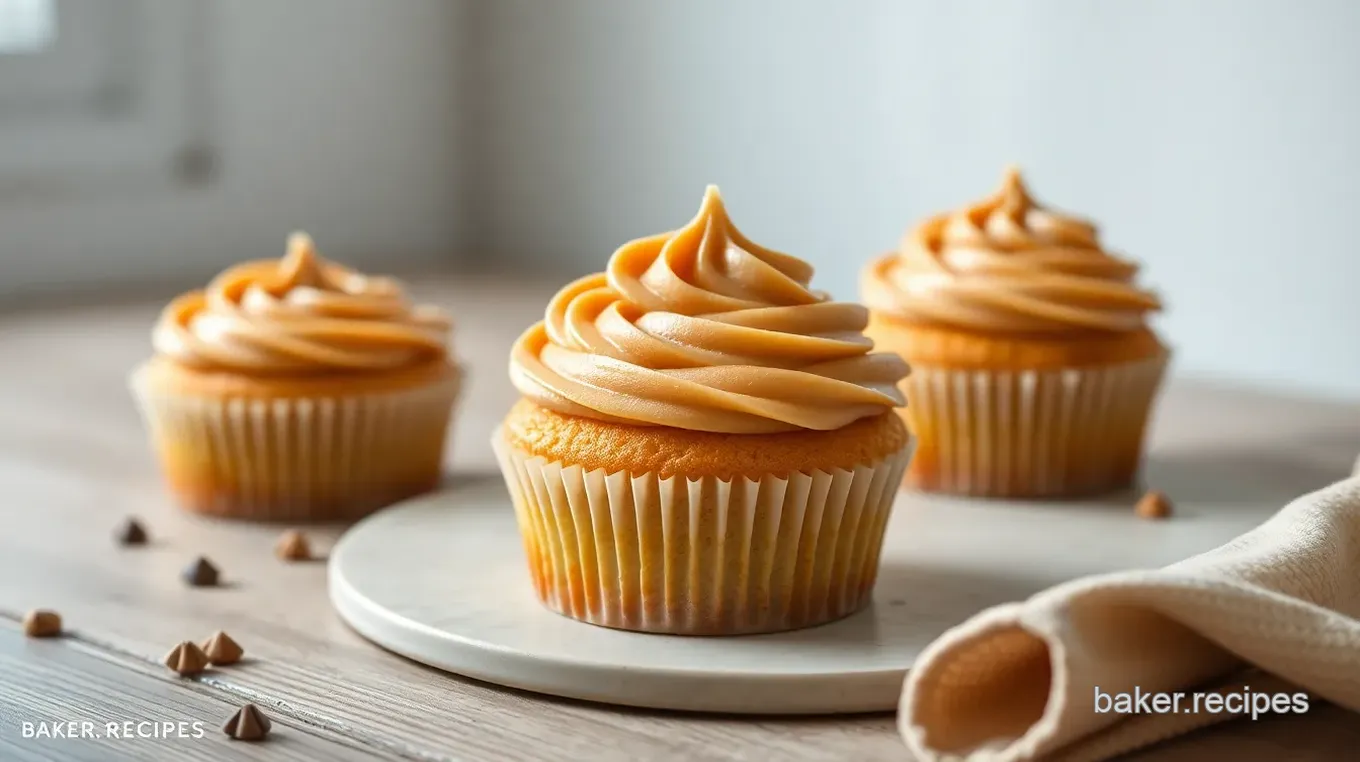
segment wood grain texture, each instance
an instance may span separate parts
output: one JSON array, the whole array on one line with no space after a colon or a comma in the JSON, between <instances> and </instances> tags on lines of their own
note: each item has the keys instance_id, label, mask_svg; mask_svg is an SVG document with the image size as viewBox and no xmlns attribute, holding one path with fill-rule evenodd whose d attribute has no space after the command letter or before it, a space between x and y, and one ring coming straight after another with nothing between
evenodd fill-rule
<instances>
[{"instance_id":1,"label":"wood grain texture","mask_svg":"<svg viewBox=\"0 0 1360 762\"><path fill-rule=\"evenodd\" d=\"M1120 762L1202 762L1220 760L1230 761L1291 762L1335 761L1354 759L1360 749L1360 719L1353 713L1331 704L1317 704L1304 715L1270 715L1254 721L1242 719L1125 755Z\"/></svg>"},{"instance_id":2,"label":"wood grain texture","mask_svg":"<svg viewBox=\"0 0 1360 762\"><path fill-rule=\"evenodd\" d=\"M228 758L296 762L320 759L343 761L372 759L378 754L348 739L275 714L269 736L258 743L231 740L219 728L241 705L194 682L179 679L167 672L155 673L143 662L109 654L67 638L29 639L11 622L0 621L0 670L5 686L0 692L0 760L61 760L100 762L162 758L195 762ZM76 723L63 729L64 738L38 732L38 724ZM33 724L31 737L25 738L23 722ZM162 723L174 723L173 731L156 727Z\"/></svg>"},{"instance_id":3,"label":"wood grain texture","mask_svg":"<svg viewBox=\"0 0 1360 762\"><path fill-rule=\"evenodd\" d=\"M121 667L125 682L107 675L99 690L76 687L78 679L45 681L43 699L0 670L0 705L21 716L41 700L104 710L121 706L156 671L158 658L175 642L225 629L247 650L246 662L196 679L186 701L255 702L271 715L372 753L406 759L828 760L904 760L907 756L888 715L822 719L737 718L629 711L520 693L429 670L372 647L339 622L326 601L324 563L284 564L274 558L272 545L281 528L214 521L177 512L163 494L126 386L126 373L149 352L149 330L160 304L149 302L0 315L0 601L0 611L13 618L38 605L59 610L78 639L43 645L144 664L149 673ZM1175 384L1159 410L1147 472L1149 483L1170 494L1228 503L1248 497L1284 501L1344 476L1360 449L1360 408L1193 384ZM553 285L431 279L418 283L417 294L447 306L458 320L457 353L470 367L468 388L450 444L451 479L493 476L494 462L486 440L515 395L504 374L509 345L540 314ZM1199 759L1206 749L1229 749L1233 759L1301 759L1331 759L1356 746L1355 717L1319 709L1303 718L1227 725L1141 753L1137 760ZM176 573L200 552L220 566L226 585L218 589L186 589ZM120 519L130 513L144 519L152 539L144 548L120 548L109 536ZM340 527L307 529L319 554L338 536ZM0 742L42 759L43 751L14 740L11 727L0 727ZM45 670L37 654L22 650L14 663ZM183 759L152 749L142 759Z\"/></svg>"}]
</instances>

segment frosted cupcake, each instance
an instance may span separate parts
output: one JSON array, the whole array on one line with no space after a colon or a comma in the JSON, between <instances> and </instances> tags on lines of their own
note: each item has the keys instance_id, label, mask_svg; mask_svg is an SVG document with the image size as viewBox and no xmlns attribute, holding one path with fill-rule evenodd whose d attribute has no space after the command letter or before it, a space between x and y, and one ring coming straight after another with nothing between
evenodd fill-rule
<instances>
[{"instance_id":1,"label":"frosted cupcake","mask_svg":"<svg viewBox=\"0 0 1360 762\"><path fill-rule=\"evenodd\" d=\"M786 630L826 622L853 613L869 601L893 496L911 455L911 439L893 409L904 402L896 383L909 372L898 356L871 353L864 307L834 301L809 287L813 269L804 262L753 243L732 225L716 188L709 187L698 215L682 229L629 242L613 253L605 273L585 277L563 288L549 303L545 319L524 333L513 348L509 373L522 397L493 439L513 500L535 592L554 611L585 622L630 630L692 634L729 634Z\"/></svg>"},{"instance_id":2,"label":"frosted cupcake","mask_svg":"<svg viewBox=\"0 0 1360 762\"><path fill-rule=\"evenodd\" d=\"M924 490L967 495L1027 498L1075 496L1129 487L1139 468L1146 424L1170 354L1146 324L1147 315L1160 309L1159 298L1135 283L1138 266L1103 249L1093 224L1043 207L1029 195L1016 169L1010 169L994 195L959 211L930 217L906 235L899 251L874 261L864 274L861 292L872 313L868 333L881 348L900 353L915 371L903 385L909 404L904 412L920 445L907 478L908 485Z\"/></svg>"},{"instance_id":3,"label":"frosted cupcake","mask_svg":"<svg viewBox=\"0 0 1360 762\"><path fill-rule=\"evenodd\" d=\"M389 503L433 488L440 481L445 435L462 376L446 351L451 326L448 317L436 308L411 305L396 280L363 275L319 258L308 236L296 234L282 260L249 262L226 270L202 290L181 295L164 310L152 336L156 355L136 370L131 381L170 488L187 510L224 517L285 521L354 519Z\"/></svg>"}]
</instances>

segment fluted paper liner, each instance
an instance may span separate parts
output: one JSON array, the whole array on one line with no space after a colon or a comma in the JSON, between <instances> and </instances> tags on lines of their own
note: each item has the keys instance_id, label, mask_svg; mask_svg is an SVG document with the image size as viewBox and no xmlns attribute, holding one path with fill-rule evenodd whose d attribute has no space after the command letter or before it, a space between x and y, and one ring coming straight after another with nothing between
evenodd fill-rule
<instances>
[{"instance_id":1,"label":"fluted paper liner","mask_svg":"<svg viewBox=\"0 0 1360 762\"><path fill-rule=\"evenodd\" d=\"M993 371L951 370L914 364L905 384L909 424L920 441L906 484L929 491L975 496L1022 497L1058 497L1095 493L1130 486L1141 462L1145 425L1170 356L1165 354L1148 360L1114 365L1046 371Z\"/></svg>"},{"instance_id":2,"label":"fluted paper liner","mask_svg":"<svg viewBox=\"0 0 1360 762\"><path fill-rule=\"evenodd\" d=\"M790 630L831 621L854 613L869 602L877 571L882 540L897 487L911 455L912 445L875 462L854 467L779 477L720 479L591 470L530 455L512 447L498 430L492 441L513 500L535 591L545 606L563 615L592 624L628 630L680 634L736 634Z\"/></svg>"},{"instance_id":3,"label":"fluted paper liner","mask_svg":"<svg viewBox=\"0 0 1360 762\"><path fill-rule=\"evenodd\" d=\"M264 521L314 521L358 518L395 501L432 489L440 481L446 431L460 387L459 377L414 389L318 398L258 399L187 394L164 389L134 372L131 385L170 487L187 510L207 514Z\"/></svg>"}]
</instances>

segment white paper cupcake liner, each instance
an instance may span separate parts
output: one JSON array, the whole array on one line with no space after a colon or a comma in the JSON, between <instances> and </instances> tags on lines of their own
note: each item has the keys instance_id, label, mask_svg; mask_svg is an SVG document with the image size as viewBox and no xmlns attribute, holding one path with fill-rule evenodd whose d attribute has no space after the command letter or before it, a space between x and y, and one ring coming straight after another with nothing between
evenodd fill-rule
<instances>
[{"instance_id":1,"label":"white paper cupcake liner","mask_svg":"<svg viewBox=\"0 0 1360 762\"><path fill-rule=\"evenodd\" d=\"M908 422L921 443L906 483L925 490L972 496L1030 497L1077 496L1122 488L1130 485L1140 464L1147 419L1170 358L1168 354L1144 361L1083 369L1008 372L948 370L915 365L905 383Z\"/></svg>"},{"instance_id":2,"label":"white paper cupcake liner","mask_svg":"<svg viewBox=\"0 0 1360 762\"><path fill-rule=\"evenodd\" d=\"M853 468L750 479L686 478L585 469L532 456L512 447L498 430L492 441L513 500L535 590L542 603L560 614L589 623L626 630L681 634L731 634L782 631L823 623L849 615L868 603L877 573L880 548L895 494L913 450L911 445L883 459Z\"/></svg>"},{"instance_id":3,"label":"white paper cupcake liner","mask_svg":"<svg viewBox=\"0 0 1360 762\"><path fill-rule=\"evenodd\" d=\"M441 476L446 431L460 387L458 377L410 390L318 398L257 399L184 394L157 388L141 373L134 373L131 387L172 490L187 509L205 514L264 521L315 521L357 518L390 503L435 487Z\"/></svg>"}]
</instances>

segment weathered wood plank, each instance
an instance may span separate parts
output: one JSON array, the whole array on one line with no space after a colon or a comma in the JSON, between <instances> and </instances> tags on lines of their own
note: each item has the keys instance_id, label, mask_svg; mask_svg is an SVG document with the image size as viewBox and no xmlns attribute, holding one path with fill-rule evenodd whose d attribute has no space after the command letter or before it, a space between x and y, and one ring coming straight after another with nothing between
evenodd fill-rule
<instances>
[{"instance_id":1,"label":"weathered wood plank","mask_svg":"<svg viewBox=\"0 0 1360 762\"><path fill-rule=\"evenodd\" d=\"M1243 719L1154 746L1125 756L1121 762L1203 762L1207 760L1239 760L1267 762L1285 760L1304 762L1317 762L1354 759L1360 752L1360 719L1355 714L1330 704L1318 704L1302 715L1266 715L1255 721Z\"/></svg>"},{"instance_id":2,"label":"weathered wood plank","mask_svg":"<svg viewBox=\"0 0 1360 762\"><path fill-rule=\"evenodd\" d=\"M65 638L35 640L26 638L11 621L0 622L0 760L69 760L73 762L107 762L119 760L175 759L187 762L219 762L223 760L365 760L390 756L269 711L272 727L269 737L260 742L231 741L219 728L240 706L218 692L192 682L148 673L144 665L124 662ZM53 737L52 725L61 724L64 737ZM172 731L157 726L161 723L174 723Z\"/></svg>"}]
</instances>

